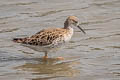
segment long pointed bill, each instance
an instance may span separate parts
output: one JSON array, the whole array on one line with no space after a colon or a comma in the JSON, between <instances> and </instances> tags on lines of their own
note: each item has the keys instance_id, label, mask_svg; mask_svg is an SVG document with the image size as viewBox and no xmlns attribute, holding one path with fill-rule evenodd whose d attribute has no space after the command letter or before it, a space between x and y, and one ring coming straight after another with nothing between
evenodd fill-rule
<instances>
[{"instance_id":1,"label":"long pointed bill","mask_svg":"<svg viewBox=\"0 0 120 80\"><path fill-rule=\"evenodd\" d=\"M77 27L85 34L87 33L78 25Z\"/></svg>"}]
</instances>

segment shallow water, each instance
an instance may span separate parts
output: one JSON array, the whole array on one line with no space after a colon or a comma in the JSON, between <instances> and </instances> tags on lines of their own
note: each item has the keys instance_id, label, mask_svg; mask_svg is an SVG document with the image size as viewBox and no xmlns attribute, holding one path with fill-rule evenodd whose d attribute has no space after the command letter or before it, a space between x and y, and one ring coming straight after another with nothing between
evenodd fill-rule
<instances>
[{"instance_id":1,"label":"shallow water","mask_svg":"<svg viewBox=\"0 0 120 80\"><path fill-rule=\"evenodd\" d=\"M0 0L0 63L0 80L120 80L120 0L64 0ZM38 52L11 41L13 37L25 37L34 34L40 30L44 28L52 27L56 26L57 27L63 27L63 24L65 20L69 15L74 15L78 17L79 17L81 24L81 28L82 26L85 30L87 34L85 35L82 33L76 28L75 27L75 32L73 37L69 44L67 45L62 49L54 53L49 54L49 59L46 61L44 61L40 58L44 55L43 54L42 52ZM65 60L59 61L55 59L55 57L61 56L65 58Z\"/></svg>"}]
</instances>

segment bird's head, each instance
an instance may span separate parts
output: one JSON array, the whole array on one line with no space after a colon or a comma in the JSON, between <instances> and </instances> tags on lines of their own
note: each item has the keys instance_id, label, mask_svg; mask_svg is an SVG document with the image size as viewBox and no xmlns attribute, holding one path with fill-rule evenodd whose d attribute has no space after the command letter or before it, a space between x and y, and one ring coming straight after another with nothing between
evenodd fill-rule
<instances>
[{"instance_id":1,"label":"bird's head","mask_svg":"<svg viewBox=\"0 0 120 80\"><path fill-rule=\"evenodd\" d=\"M67 28L71 26L72 25L76 26L85 34L86 34L84 30L80 27L79 19L75 16L69 16L66 20L64 24L64 28Z\"/></svg>"}]
</instances>

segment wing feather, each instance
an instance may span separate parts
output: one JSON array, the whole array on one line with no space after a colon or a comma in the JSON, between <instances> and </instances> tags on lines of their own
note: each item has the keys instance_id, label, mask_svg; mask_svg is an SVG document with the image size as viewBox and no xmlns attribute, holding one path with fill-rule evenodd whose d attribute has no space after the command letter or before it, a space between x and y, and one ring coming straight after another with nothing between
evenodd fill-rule
<instances>
[{"instance_id":1,"label":"wing feather","mask_svg":"<svg viewBox=\"0 0 120 80\"><path fill-rule=\"evenodd\" d=\"M55 29L50 29L42 30L34 35L30 36L32 37L25 38L26 40L22 43L33 45L38 45L43 46L51 44L56 40L61 37L61 38L65 35L62 35L66 32L65 29L57 28Z\"/></svg>"}]
</instances>

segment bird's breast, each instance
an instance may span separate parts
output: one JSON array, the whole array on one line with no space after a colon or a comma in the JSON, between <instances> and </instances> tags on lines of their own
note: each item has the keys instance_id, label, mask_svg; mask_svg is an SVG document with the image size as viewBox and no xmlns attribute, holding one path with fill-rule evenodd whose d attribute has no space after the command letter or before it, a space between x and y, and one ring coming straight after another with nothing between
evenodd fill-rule
<instances>
[{"instance_id":1,"label":"bird's breast","mask_svg":"<svg viewBox=\"0 0 120 80\"><path fill-rule=\"evenodd\" d=\"M66 32L68 33L64 34L64 41L67 42L70 40L73 34L73 28L71 28Z\"/></svg>"}]
</instances>

